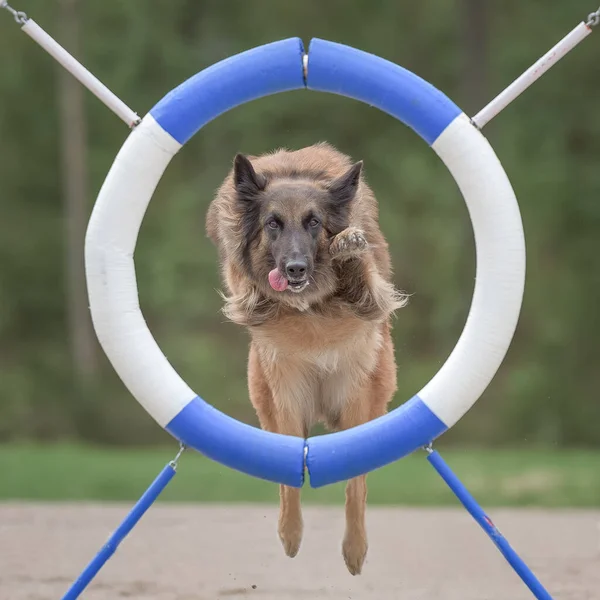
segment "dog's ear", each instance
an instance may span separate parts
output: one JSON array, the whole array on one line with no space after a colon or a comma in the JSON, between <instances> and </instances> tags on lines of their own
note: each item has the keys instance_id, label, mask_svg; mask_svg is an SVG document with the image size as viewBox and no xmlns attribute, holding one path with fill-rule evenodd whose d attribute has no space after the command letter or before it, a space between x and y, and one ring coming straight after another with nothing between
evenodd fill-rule
<instances>
[{"instance_id":1,"label":"dog's ear","mask_svg":"<svg viewBox=\"0 0 600 600\"><path fill-rule=\"evenodd\" d=\"M257 173L249 159L242 154L238 153L235 158L233 176L235 188L242 199L248 200L252 199L265 189L267 181L263 175Z\"/></svg>"},{"instance_id":2,"label":"dog's ear","mask_svg":"<svg viewBox=\"0 0 600 600\"><path fill-rule=\"evenodd\" d=\"M360 180L363 165L363 161L359 161L352 166L347 172L333 181L329 186L328 190L334 202L338 204L345 204L353 200L356 194Z\"/></svg>"}]
</instances>

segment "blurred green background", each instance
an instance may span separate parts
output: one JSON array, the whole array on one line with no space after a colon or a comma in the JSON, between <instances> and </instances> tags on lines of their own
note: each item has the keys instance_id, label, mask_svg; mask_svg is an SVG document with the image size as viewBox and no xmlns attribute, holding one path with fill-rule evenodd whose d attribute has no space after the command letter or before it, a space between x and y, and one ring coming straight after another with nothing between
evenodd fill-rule
<instances>
[{"instance_id":1,"label":"blurred green background","mask_svg":"<svg viewBox=\"0 0 600 600\"><path fill-rule=\"evenodd\" d=\"M102 354L90 324L83 270L83 237L94 199L129 129L23 33L3 10L0 19L0 450L1 498L134 498L177 448L175 443L130 396ZM279 147L298 148L324 139L365 164L365 173L379 200L382 228L391 245L397 285L413 295L394 323L399 389L393 408L415 394L445 361L465 324L474 282L474 245L468 215L456 185L438 157L408 128L377 110L350 99L301 90L259 100L234 109L206 126L173 160L153 199L140 233L136 261L141 307L154 335L172 364L199 394L227 414L257 425L246 391L247 333L221 317L217 255L204 233L204 211L238 151L257 154ZM600 38L592 35L484 129L506 170L519 198L527 241L527 283L520 323L505 362L478 404L440 441L463 476L491 502L600 505L600 416L598 355L600 280L600 111ZM272 0L253 2L172 0L168 2L58 0L14 0L13 4L29 14L139 114L144 115L167 91L210 64L255 46L292 36L324 38L354 46L402 65L436 85L472 116L596 7L588 0L431 0L425 3L364 0L290 3ZM259 483L199 457L184 457L198 476L171 492L173 499L250 500L277 499L276 485ZM429 467L414 456L374 473L374 502L445 502L449 496L428 491ZM313 497L327 502L327 491Z\"/></svg>"}]
</instances>

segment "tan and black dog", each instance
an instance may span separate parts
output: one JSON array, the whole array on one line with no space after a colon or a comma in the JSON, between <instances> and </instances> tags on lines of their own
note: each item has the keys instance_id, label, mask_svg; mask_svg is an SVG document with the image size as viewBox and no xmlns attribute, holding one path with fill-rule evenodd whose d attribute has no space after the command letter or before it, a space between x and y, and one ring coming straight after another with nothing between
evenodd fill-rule
<instances>
[{"instance_id":1,"label":"tan and black dog","mask_svg":"<svg viewBox=\"0 0 600 600\"><path fill-rule=\"evenodd\" d=\"M396 367L389 323L395 310L404 305L405 298L393 286L388 245L378 225L378 203L362 174L362 162L354 163L327 143L321 143L295 151L282 150L256 157L236 156L233 167L208 208L206 223L207 235L218 248L225 287L223 313L232 321L247 328L251 337L248 366L249 395L263 429L306 438L312 426L321 420L331 430L349 429L384 414L396 388ZM365 475L348 481L346 489L346 529L341 551L351 574L360 574L367 551L365 516L367 489ZM287 555L293 557L299 550L303 528L299 489L281 486L278 532Z\"/></svg>"}]
</instances>

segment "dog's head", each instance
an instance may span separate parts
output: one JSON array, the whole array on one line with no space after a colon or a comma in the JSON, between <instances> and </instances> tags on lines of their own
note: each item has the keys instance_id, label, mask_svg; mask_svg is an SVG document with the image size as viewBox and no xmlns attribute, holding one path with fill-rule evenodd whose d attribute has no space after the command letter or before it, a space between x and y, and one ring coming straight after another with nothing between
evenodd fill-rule
<instances>
[{"instance_id":1,"label":"dog's head","mask_svg":"<svg viewBox=\"0 0 600 600\"><path fill-rule=\"evenodd\" d=\"M245 273L259 289L271 297L293 304L312 302L334 291L336 285L334 269L328 252L332 237L348 227L351 205L357 194L363 164L359 161L337 178L329 179L322 175L298 174L281 176L274 173L256 171L248 157L238 154L235 159L233 173L236 209L240 219L239 228L241 257Z\"/></svg>"}]
</instances>

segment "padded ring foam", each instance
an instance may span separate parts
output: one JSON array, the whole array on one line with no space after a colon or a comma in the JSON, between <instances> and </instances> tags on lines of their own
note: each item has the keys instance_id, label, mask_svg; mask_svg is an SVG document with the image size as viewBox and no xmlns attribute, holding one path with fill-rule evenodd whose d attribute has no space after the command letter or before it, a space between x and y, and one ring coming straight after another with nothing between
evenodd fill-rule
<instances>
[{"instance_id":1,"label":"padded ring foam","mask_svg":"<svg viewBox=\"0 0 600 600\"><path fill-rule=\"evenodd\" d=\"M97 336L108 358L130 392L160 425L184 444L232 468L263 479L296 487L303 486L305 466L313 488L360 475L403 457L430 442L456 423L479 398L499 368L516 328L522 300L525 275L525 248L521 219L513 189L492 148L466 115L440 91L410 72L384 59L340 44L314 39L309 47L307 76L303 71L304 50L300 38L290 38L241 53L198 73L165 96L130 134L113 163L96 201L86 235L85 262L91 314ZM267 432L232 419L205 402L189 388L162 353L147 326L140 309L133 256L143 216L161 176L174 155L204 124L238 105L270 94L304 88L347 96L376 107L405 123L430 145L446 165L463 193L474 229L477 257L474 295L468 318L458 343L437 374L415 397L381 418L347 431L304 439Z\"/></svg>"}]
</instances>

